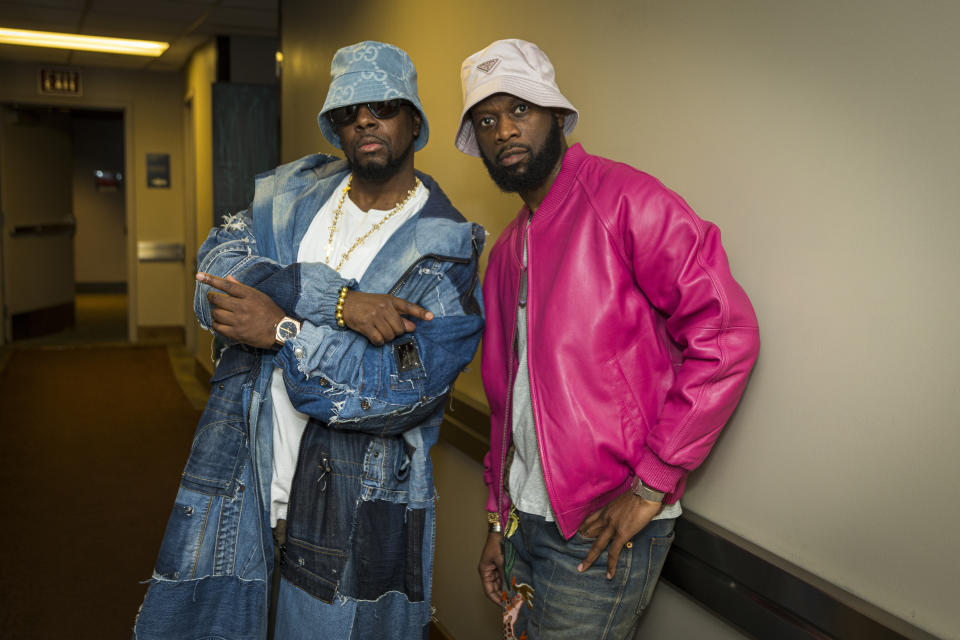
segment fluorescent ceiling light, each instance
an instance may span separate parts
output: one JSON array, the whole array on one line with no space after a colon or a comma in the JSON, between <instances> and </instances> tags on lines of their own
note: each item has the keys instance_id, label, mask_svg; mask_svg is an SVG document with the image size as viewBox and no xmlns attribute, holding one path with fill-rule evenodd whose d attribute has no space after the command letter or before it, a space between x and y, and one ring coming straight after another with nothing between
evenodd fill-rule
<instances>
[{"instance_id":1,"label":"fluorescent ceiling light","mask_svg":"<svg viewBox=\"0 0 960 640\"><path fill-rule=\"evenodd\" d=\"M110 53L158 57L169 47L169 43L163 42L59 33L0 28L0 43L7 44L103 52Z\"/></svg>"}]
</instances>

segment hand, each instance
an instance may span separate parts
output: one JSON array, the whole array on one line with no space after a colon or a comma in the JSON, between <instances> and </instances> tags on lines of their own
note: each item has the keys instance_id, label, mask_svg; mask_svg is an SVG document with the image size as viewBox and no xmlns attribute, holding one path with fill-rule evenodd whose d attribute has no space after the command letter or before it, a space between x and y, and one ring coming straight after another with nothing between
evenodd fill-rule
<instances>
[{"instance_id":1,"label":"hand","mask_svg":"<svg viewBox=\"0 0 960 640\"><path fill-rule=\"evenodd\" d=\"M608 567L606 576L608 580L614 577L619 555L625 544L641 531L660 510L663 504L643 499L628 490L603 507L586 518L579 530L581 535L596 539L584 560L578 567L578 571L582 572L587 570L606 548L608 552Z\"/></svg>"},{"instance_id":2,"label":"hand","mask_svg":"<svg viewBox=\"0 0 960 640\"><path fill-rule=\"evenodd\" d=\"M489 599L499 606L503 606L501 596L504 583L503 555L502 546L502 534L497 532L489 532L478 566L482 586L485 593Z\"/></svg>"},{"instance_id":3,"label":"hand","mask_svg":"<svg viewBox=\"0 0 960 640\"><path fill-rule=\"evenodd\" d=\"M222 336L258 348L271 348L275 343L276 325L286 314L270 297L256 289L242 284L231 275L225 279L201 272L196 275L197 280L223 292L210 291L207 295L208 300L212 306L213 329Z\"/></svg>"},{"instance_id":4,"label":"hand","mask_svg":"<svg viewBox=\"0 0 960 640\"><path fill-rule=\"evenodd\" d=\"M416 326L402 315L412 316L429 322L435 316L426 309L395 296L384 294L373 294L352 290L347 293L343 304L342 317L347 327L364 336L373 344L379 346L406 332L413 332Z\"/></svg>"}]
</instances>

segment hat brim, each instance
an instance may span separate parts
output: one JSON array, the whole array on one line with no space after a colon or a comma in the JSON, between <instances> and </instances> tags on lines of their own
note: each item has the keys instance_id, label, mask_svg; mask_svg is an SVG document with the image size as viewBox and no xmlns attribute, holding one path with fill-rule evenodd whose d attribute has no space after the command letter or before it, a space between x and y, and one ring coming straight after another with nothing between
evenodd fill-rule
<instances>
[{"instance_id":1,"label":"hat brim","mask_svg":"<svg viewBox=\"0 0 960 640\"><path fill-rule=\"evenodd\" d=\"M421 117L420 131L414 145L414 151L418 151L426 145L429 137L429 128L428 121L418 97L393 89L385 92L379 87L357 87L346 78L353 74L347 73L334 80L331 84L324 104L317 117L319 127L325 139L335 147L342 150L340 138L334 126L326 116L329 111L344 106L395 99L401 99L411 103Z\"/></svg>"}]
</instances>

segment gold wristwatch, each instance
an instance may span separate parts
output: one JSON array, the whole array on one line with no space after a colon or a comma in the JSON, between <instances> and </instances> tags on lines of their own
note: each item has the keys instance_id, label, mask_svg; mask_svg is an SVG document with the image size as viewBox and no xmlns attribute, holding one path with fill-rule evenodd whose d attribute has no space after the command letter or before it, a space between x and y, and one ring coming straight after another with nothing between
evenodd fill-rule
<instances>
[{"instance_id":1,"label":"gold wristwatch","mask_svg":"<svg viewBox=\"0 0 960 640\"><path fill-rule=\"evenodd\" d=\"M287 340L297 336L301 327L300 322L285 315L277 324L275 328L275 340L276 344L283 346Z\"/></svg>"}]
</instances>

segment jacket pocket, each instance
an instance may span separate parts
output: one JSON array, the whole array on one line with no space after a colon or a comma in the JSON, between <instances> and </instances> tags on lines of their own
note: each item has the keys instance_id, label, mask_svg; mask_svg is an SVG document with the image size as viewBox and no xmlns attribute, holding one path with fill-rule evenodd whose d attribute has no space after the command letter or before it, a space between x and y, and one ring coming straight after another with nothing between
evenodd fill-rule
<instances>
[{"instance_id":1,"label":"jacket pocket","mask_svg":"<svg viewBox=\"0 0 960 640\"><path fill-rule=\"evenodd\" d=\"M632 345L617 353L608 363L609 369L612 373L611 379L620 411L621 423L624 427L624 437L629 440L635 437L644 438L651 424L644 410L642 393L648 391L645 387L653 383L648 376L644 376L642 370L636 365L646 356L640 353L641 349L638 345ZM664 378L670 379L669 375Z\"/></svg>"},{"instance_id":2,"label":"jacket pocket","mask_svg":"<svg viewBox=\"0 0 960 640\"><path fill-rule=\"evenodd\" d=\"M358 511L351 556L356 564L354 592L344 594L362 600L375 600L389 592L403 593L411 603L424 601L424 570L422 559L427 509L409 509L406 504L377 500L362 500Z\"/></svg>"},{"instance_id":3,"label":"jacket pocket","mask_svg":"<svg viewBox=\"0 0 960 640\"><path fill-rule=\"evenodd\" d=\"M181 486L205 494L223 496L232 496L236 493L242 461L247 442L243 402L243 388L259 360L257 354L236 347L225 351L211 379L211 389L208 401L197 428L189 457L181 477Z\"/></svg>"},{"instance_id":4,"label":"jacket pocket","mask_svg":"<svg viewBox=\"0 0 960 640\"><path fill-rule=\"evenodd\" d=\"M196 578L196 570L201 548L215 497L200 493L181 487L178 491L173 509L169 518L155 567L156 577L169 580L186 580Z\"/></svg>"},{"instance_id":5,"label":"jacket pocket","mask_svg":"<svg viewBox=\"0 0 960 640\"><path fill-rule=\"evenodd\" d=\"M287 514L287 539L281 550L281 572L284 578L324 602L331 603L343 576L350 534L360 493L360 481L362 474L361 454L368 437L354 433L335 433L324 425L311 420L302 436ZM353 446L337 446L334 439L341 443Z\"/></svg>"}]
</instances>

